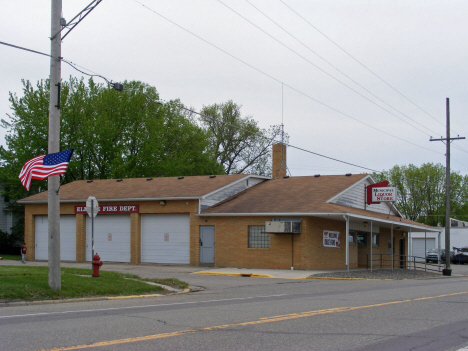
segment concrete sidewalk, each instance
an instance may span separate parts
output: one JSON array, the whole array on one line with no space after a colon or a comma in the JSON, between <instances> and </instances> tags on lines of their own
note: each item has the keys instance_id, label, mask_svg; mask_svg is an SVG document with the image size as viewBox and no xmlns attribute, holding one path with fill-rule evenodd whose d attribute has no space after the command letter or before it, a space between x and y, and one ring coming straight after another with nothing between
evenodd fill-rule
<instances>
[{"instance_id":1,"label":"concrete sidewalk","mask_svg":"<svg viewBox=\"0 0 468 351\"><path fill-rule=\"evenodd\" d=\"M213 268L215 267L192 273L194 274L217 275L250 277L265 278L290 279L305 279L312 275L323 273L338 272L346 272L346 270L291 270L269 269L260 269L238 268ZM361 269L354 269L350 271L363 270Z\"/></svg>"},{"instance_id":2,"label":"concrete sidewalk","mask_svg":"<svg viewBox=\"0 0 468 351\"><path fill-rule=\"evenodd\" d=\"M176 274L198 274L218 276L230 276L283 279L304 279L312 275L323 273L338 272L346 272L346 270L291 270L269 269L231 268L204 267L184 265L154 264L147 264L133 265L126 263L103 262L102 270L133 274L146 278L158 277L159 275ZM0 260L0 265L48 266L48 261L28 261L23 265L21 261L9 260ZM61 262L61 267L91 269L91 262L82 263L68 262ZM360 271L366 269L352 269L349 271Z\"/></svg>"}]
</instances>

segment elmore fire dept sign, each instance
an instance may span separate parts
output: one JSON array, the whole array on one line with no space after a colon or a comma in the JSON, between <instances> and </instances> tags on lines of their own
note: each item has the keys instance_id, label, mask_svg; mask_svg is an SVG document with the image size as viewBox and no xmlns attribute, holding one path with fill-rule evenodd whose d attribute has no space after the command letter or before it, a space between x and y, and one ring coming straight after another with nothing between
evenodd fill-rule
<instances>
[{"instance_id":1,"label":"elmore fire dept sign","mask_svg":"<svg viewBox=\"0 0 468 351\"><path fill-rule=\"evenodd\" d=\"M99 210L98 214L103 214L110 213L114 214L127 213L138 213L139 211L139 205L105 205L103 206L98 206ZM86 211L86 207L82 206L75 206L75 213L87 213Z\"/></svg>"}]
</instances>

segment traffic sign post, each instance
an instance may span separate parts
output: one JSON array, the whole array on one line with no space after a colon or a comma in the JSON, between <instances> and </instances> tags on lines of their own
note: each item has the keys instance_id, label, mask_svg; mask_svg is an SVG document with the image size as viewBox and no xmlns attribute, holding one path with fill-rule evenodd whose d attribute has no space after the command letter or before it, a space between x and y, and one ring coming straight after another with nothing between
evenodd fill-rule
<instances>
[{"instance_id":1,"label":"traffic sign post","mask_svg":"<svg viewBox=\"0 0 468 351\"><path fill-rule=\"evenodd\" d=\"M91 218L91 222L92 230L91 232L92 236L92 250L91 261L93 261L94 253L94 217L98 214L99 210L99 204L96 198L92 196L90 196L87 201L86 204L86 211Z\"/></svg>"}]
</instances>

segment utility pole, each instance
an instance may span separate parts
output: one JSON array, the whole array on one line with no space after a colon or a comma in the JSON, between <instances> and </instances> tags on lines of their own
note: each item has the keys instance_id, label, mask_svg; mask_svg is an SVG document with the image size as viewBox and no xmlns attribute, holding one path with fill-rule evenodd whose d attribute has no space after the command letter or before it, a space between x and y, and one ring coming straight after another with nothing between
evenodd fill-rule
<instances>
[{"instance_id":1,"label":"utility pole","mask_svg":"<svg viewBox=\"0 0 468 351\"><path fill-rule=\"evenodd\" d=\"M61 24L62 0L51 0L51 49L50 72L50 85L49 118L48 154L60 152L60 96L61 74ZM61 290L60 249L60 206L59 183L59 175L55 175L48 178L48 263L49 271L48 275L49 287L54 290Z\"/></svg>"},{"instance_id":2,"label":"utility pole","mask_svg":"<svg viewBox=\"0 0 468 351\"><path fill-rule=\"evenodd\" d=\"M450 117L449 98L446 98L446 138L434 139L431 137L430 141L445 141L446 145L446 197L445 226L445 239L446 267L443 271L443 275L451 276L450 259L450 206L450 145L452 140L456 140L465 139L465 137L450 138Z\"/></svg>"}]
</instances>

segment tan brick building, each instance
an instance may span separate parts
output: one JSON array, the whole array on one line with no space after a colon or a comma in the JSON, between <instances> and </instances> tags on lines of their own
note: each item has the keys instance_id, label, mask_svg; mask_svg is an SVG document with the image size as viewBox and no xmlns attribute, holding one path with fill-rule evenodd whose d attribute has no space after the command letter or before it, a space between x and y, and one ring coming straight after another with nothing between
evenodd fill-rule
<instances>
[{"instance_id":1,"label":"tan brick building","mask_svg":"<svg viewBox=\"0 0 468 351\"><path fill-rule=\"evenodd\" d=\"M128 262L132 264L149 263L212 265L220 267L272 268L277 269L323 269L370 266L371 253L373 267L405 266L401 260L409 252L408 239L412 232L434 232L439 230L404 219L392 205L385 203L365 205L365 187L376 183L369 175L349 175L285 177L286 148L274 147L274 170L278 175L274 178L251 175L232 175L75 181L60 188L61 204L61 260L81 262L90 261L94 233L94 248L103 261ZM25 240L28 247L27 260L47 260L47 191L21 200L25 205ZM84 208L88 196L95 196L100 206L100 213L91 221Z\"/></svg>"}]
</instances>

